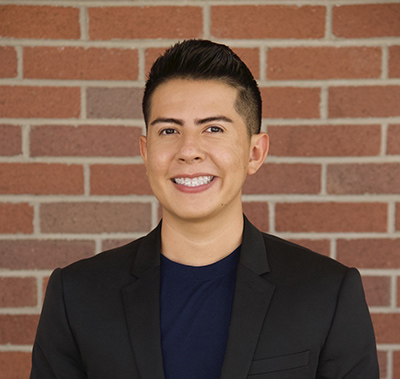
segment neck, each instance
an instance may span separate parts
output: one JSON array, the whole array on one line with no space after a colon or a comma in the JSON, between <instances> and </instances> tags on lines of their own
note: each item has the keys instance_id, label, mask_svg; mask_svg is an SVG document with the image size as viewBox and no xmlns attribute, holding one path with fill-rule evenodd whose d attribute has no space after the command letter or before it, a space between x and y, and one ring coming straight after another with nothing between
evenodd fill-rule
<instances>
[{"instance_id":1,"label":"neck","mask_svg":"<svg viewBox=\"0 0 400 379\"><path fill-rule=\"evenodd\" d=\"M216 217L211 220L194 221L182 220L171 217L169 214L164 214L161 233L162 247L162 254L172 261L183 264L193 266L202 266L214 263L224 258L236 249L242 243L243 223L243 219L242 208L228 218Z\"/></svg>"}]
</instances>

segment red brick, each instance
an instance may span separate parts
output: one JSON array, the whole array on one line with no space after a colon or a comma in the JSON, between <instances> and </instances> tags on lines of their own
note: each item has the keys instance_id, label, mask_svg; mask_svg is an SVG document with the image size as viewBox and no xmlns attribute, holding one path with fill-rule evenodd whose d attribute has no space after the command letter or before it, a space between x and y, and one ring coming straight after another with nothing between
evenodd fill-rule
<instances>
[{"instance_id":1,"label":"red brick","mask_svg":"<svg viewBox=\"0 0 400 379\"><path fill-rule=\"evenodd\" d=\"M398 277L397 280L397 305L399 308L400 304L400 277Z\"/></svg>"},{"instance_id":2,"label":"red brick","mask_svg":"<svg viewBox=\"0 0 400 379\"><path fill-rule=\"evenodd\" d=\"M33 209L30 205L23 203L18 204L10 203L0 203L0 233L6 234L27 233L33 233Z\"/></svg>"},{"instance_id":3,"label":"red brick","mask_svg":"<svg viewBox=\"0 0 400 379\"><path fill-rule=\"evenodd\" d=\"M286 164L282 163L278 164L270 163L265 163L259 170L256 175L248 176L243 189L243 193L248 194L268 194L275 193L280 194L284 193L315 194L320 192L321 174L321 166L316 164Z\"/></svg>"},{"instance_id":4,"label":"red brick","mask_svg":"<svg viewBox=\"0 0 400 379\"><path fill-rule=\"evenodd\" d=\"M383 378L387 378L388 373L388 353L385 351L378 351L378 359L380 375L380 378L385 379Z\"/></svg>"},{"instance_id":5,"label":"red brick","mask_svg":"<svg viewBox=\"0 0 400 379\"><path fill-rule=\"evenodd\" d=\"M320 156L372 156L380 154L381 129L380 125L300 125L292 126L286 125L268 125L268 132L270 139L270 146L269 155L276 156L299 156L303 157Z\"/></svg>"},{"instance_id":6,"label":"red brick","mask_svg":"<svg viewBox=\"0 0 400 379\"><path fill-rule=\"evenodd\" d=\"M130 157L139 155L139 137L142 133L142 128L138 127L100 125L63 126L57 125L31 126L30 143L30 150L31 156L91 156L114 157Z\"/></svg>"},{"instance_id":7,"label":"red brick","mask_svg":"<svg viewBox=\"0 0 400 379\"><path fill-rule=\"evenodd\" d=\"M293 5L289 6L281 5L230 5L226 6L211 6L211 32L212 36L219 38L252 39L277 38L281 39L290 38L300 39L319 38L324 37L325 29L325 7L319 6L301 6Z\"/></svg>"},{"instance_id":8,"label":"red brick","mask_svg":"<svg viewBox=\"0 0 400 379\"><path fill-rule=\"evenodd\" d=\"M327 170L327 192L330 194L396 194L400 193L400 164L396 163L384 163L380 164L336 164L328 165Z\"/></svg>"},{"instance_id":9,"label":"red brick","mask_svg":"<svg viewBox=\"0 0 400 379\"><path fill-rule=\"evenodd\" d=\"M108 250L125 245L134 240L132 239L109 239L102 241L102 251Z\"/></svg>"},{"instance_id":10,"label":"red brick","mask_svg":"<svg viewBox=\"0 0 400 379\"><path fill-rule=\"evenodd\" d=\"M400 102L400 86L363 86L359 87L331 87L329 90L329 117L388 117L400 115L400 108L398 105Z\"/></svg>"},{"instance_id":11,"label":"red brick","mask_svg":"<svg viewBox=\"0 0 400 379\"><path fill-rule=\"evenodd\" d=\"M396 206L396 230L399 231L400 229L400 203L397 203Z\"/></svg>"},{"instance_id":12,"label":"red brick","mask_svg":"<svg viewBox=\"0 0 400 379\"><path fill-rule=\"evenodd\" d=\"M13 307L36 306L37 302L37 280L33 278L0 277L0 307Z\"/></svg>"},{"instance_id":13,"label":"red brick","mask_svg":"<svg viewBox=\"0 0 400 379\"><path fill-rule=\"evenodd\" d=\"M398 344L400 340L400 327L399 329L400 321L400 313L384 314L383 313L377 314L372 313L371 315L374 328L375 332L376 340L378 344Z\"/></svg>"},{"instance_id":14,"label":"red brick","mask_svg":"<svg viewBox=\"0 0 400 379\"><path fill-rule=\"evenodd\" d=\"M247 66L250 70L255 78L258 79L260 78L260 56L259 49L257 48L240 48L236 47L238 48L232 48L232 49L241 59Z\"/></svg>"},{"instance_id":15,"label":"red brick","mask_svg":"<svg viewBox=\"0 0 400 379\"><path fill-rule=\"evenodd\" d=\"M276 204L275 212L276 216L276 231L305 232L387 232L387 205L382 203L307 203L303 203L280 203Z\"/></svg>"},{"instance_id":16,"label":"red brick","mask_svg":"<svg viewBox=\"0 0 400 379\"><path fill-rule=\"evenodd\" d=\"M0 20L4 20L0 24L0 36L8 38L24 38L47 39L76 39L80 38L79 9L71 7L39 6L4 5L0 7Z\"/></svg>"},{"instance_id":17,"label":"red brick","mask_svg":"<svg viewBox=\"0 0 400 379\"><path fill-rule=\"evenodd\" d=\"M23 118L77 118L80 114L80 89L72 87L46 87L24 86L2 86L0 89L0 117Z\"/></svg>"},{"instance_id":18,"label":"red brick","mask_svg":"<svg viewBox=\"0 0 400 379\"><path fill-rule=\"evenodd\" d=\"M0 367L2 368L0 372L0 379L9 379L11 378L16 379L25 379L29 377L30 370L31 364L31 353L20 352L8 351L0 351Z\"/></svg>"},{"instance_id":19,"label":"red brick","mask_svg":"<svg viewBox=\"0 0 400 379\"><path fill-rule=\"evenodd\" d=\"M39 315L0 315L0 344L3 345L9 344L16 345L32 345L34 341L37 325L39 319Z\"/></svg>"},{"instance_id":20,"label":"red brick","mask_svg":"<svg viewBox=\"0 0 400 379\"><path fill-rule=\"evenodd\" d=\"M336 79L359 78L376 78L380 76L381 72L381 49L374 47L295 47L289 48L273 48L267 52L267 78L272 80L309 79Z\"/></svg>"},{"instance_id":21,"label":"red brick","mask_svg":"<svg viewBox=\"0 0 400 379\"><path fill-rule=\"evenodd\" d=\"M391 292L391 281L390 277L386 276L364 276L362 277L367 302L368 306L390 306Z\"/></svg>"},{"instance_id":22,"label":"red brick","mask_svg":"<svg viewBox=\"0 0 400 379\"><path fill-rule=\"evenodd\" d=\"M138 77L138 55L137 50L129 49L83 48L78 47L26 47L24 50L24 78L52 79L102 80L136 80Z\"/></svg>"},{"instance_id":23,"label":"red brick","mask_svg":"<svg viewBox=\"0 0 400 379\"><path fill-rule=\"evenodd\" d=\"M313 251L323 255L330 256L330 241L324 239L320 240L304 239L290 239L290 241L301 246L303 246Z\"/></svg>"},{"instance_id":24,"label":"red brick","mask_svg":"<svg viewBox=\"0 0 400 379\"><path fill-rule=\"evenodd\" d=\"M87 112L88 118L121 118L123 119L142 118L142 111L141 104L143 92L142 88L96 88L88 88L87 93Z\"/></svg>"},{"instance_id":25,"label":"red brick","mask_svg":"<svg viewBox=\"0 0 400 379\"><path fill-rule=\"evenodd\" d=\"M320 103L320 88L306 88L284 87L266 87L260 89L263 101L262 111L265 118L316 118L320 117L319 103Z\"/></svg>"},{"instance_id":26,"label":"red brick","mask_svg":"<svg viewBox=\"0 0 400 379\"><path fill-rule=\"evenodd\" d=\"M389 48L389 77L392 78L399 78L400 76L400 46L392 46L390 47Z\"/></svg>"},{"instance_id":27,"label":"red brick","mask_svg":"<svg viewBox=\"0 0 400 379\"><path fill-rule=\"evenodd\" d=\"M400 268L400 239L381 239L375 238L373 239L357 239L353 240L339 239L337 242L337 259L346 265L362 268L369 268L396 269Z\"/></svg>"},{"instance_id":28,"label":"red brick","mask_svg":"<svg viewBox=\"0 0 400 379\"><path fill-rule=\"evenodd\" d=\"M124 7L112 7L88 8L89 20L89 31L90 39L94 40L96 39L103 40L118 39L175 38L184 39L201 37L203 30L203 19L201 7L186 6L140 6Z\"/></svg>"},{"instance_id":29,"label":"red brick","mask_svg":"<svg viewBox=\"0 0 400 379\"><path fill-rule=\"evenodd\" d=\"M91 165L90 170L90 182L91 194L96 195L129 195L134 194L141 195L152 194L152 192L147 177L144 165L126 165L104 164L100 164L98 165Z\"/></svg>"},{"instance_id":30,"label":"red brick","mask_svg":"<svg viewBox=\"0 0 400 379\"><path fill-rule=\"evenodd\" d=\"M243 210L246 215L251 222L260 230L265 232L269 232L269 210L268 203L262 202L243 202Z\"/></svg>"},{"instance_id":31,"label":"red brick","mask_svg":"<svg viewBox=\"0 0 400 379\"><path fill-rule=\"evenodd\" d=\"M69 241L65 240L0 240L0 268L11 270L31 270L36 269L47 270L51 270L57 267L63 267L77 260L89 257L95 255L95 245L94 241L76 240Z\"/></svg>"},{"instance_id":32,"label":"red brick","mask_svg":"<svg viewBox=\"0 0 400 379\"><path fill-rule=\"evenodd\" d=\"M392 36L400 36L400 4L391 4L373 4L351 5L338 5L333 7L332 22L333 34L338 37L351 38L366 38Z\"/></svg>"},{"instance_id":33,"label":"red brick","mask_svg":"<svg viewBox=\"0 0 400 379\"><path fill-rule=\"evenodd\" d=\"M7 156L18 155L22 153L22 140L21 127L16 125L0 125L0 136L1 134L0 143L0 156Z\"/></svg>"},{"instance_id":34,"label":"red brick","mask_svg":"<svg viewBox=\"0 0 400 379\"><path fill-rule=\"evenodd\" d=\"M122 233L137 232L146 232L150 230L151 224L151 205L148 203L108 203L90 202L86 203L74 202L69 203L55 203L43 204L40 209L41 219L41 231L44 233L109 233L118 232Z\"/></svg>"},{"instance_id":35,"label":"red brick","mask_svg":"<svg viewBox=\"0 0 400 379\"><path fill-rule=\"evenodd\" d=\"M0 49L0 63L1 61L0 70L0 78L9 78L16 77L17 75L17 57L15 49L11 47L1 46Z\"/></svg>"},{"instance_id":36,"label":"red brick","mask_svg":"<svg viewBox=\"0 0 400 379\"><path fill-rule=\"evenodd\" d=\"M400 377L400 351L394 351L393 356L393 378L397 378Z\"/></svg>"},{"instance_id":37,"label":"red brick","mask_svg":"<svg viewBox=\"0 0 400 379\"><path fill-rule=\"evenodd\" d=\"M387 135L387 154L389 154L396 155L394 154L400 155L400 125L389 125Z\"/></svg>"},{"instance_id":38,"label":"red brick","mask_svg":"<svg viewBox=\"0 0 400 379\"><path fill-rule=\"evenodd\" d=\"M54 164L38 163L0 163L0 193L5 194L83 194L84 189L83 167L79 165Z\"/></svg>"}]
</instances>

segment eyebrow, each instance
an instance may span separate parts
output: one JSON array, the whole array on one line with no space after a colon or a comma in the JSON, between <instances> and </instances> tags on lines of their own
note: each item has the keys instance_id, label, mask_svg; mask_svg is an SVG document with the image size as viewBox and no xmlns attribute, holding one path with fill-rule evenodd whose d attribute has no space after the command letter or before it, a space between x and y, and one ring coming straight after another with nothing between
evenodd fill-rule
<instances>
[{"instance_id":1,"label":"eyebrow","mask_svg":"<svg viewBox=\"0 0 400 379\"><path fill-rule=\"evenodd\" d=\"M200 125L208 123L217 121L221 121L230 123L234 122L229 118L225 116L220 115L218 116L213 116L201 119L196 119L195 122L196 125ZM164 123L175 124L180 126L184 126L184 122L182 119L170 118L165 118L161 117L154 120L149 124L151 125L155 125L160 123Z\"/></svg>"}]
</instances>

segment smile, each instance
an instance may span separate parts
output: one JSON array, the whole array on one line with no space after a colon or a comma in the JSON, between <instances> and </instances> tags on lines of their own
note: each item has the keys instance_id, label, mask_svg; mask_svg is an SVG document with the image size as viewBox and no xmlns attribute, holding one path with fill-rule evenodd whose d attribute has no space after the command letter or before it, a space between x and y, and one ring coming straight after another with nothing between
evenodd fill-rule
<instances>
[{"instance_id":1,"label":"smile","mask_svg":"<svg viewBox=\"0 0 400 379\"><path fill-rule=\"evenodd\" d=\"M174 178L173 181L177 184L189 187L196 187L210 183L214 178L214 176L198 176L200 177L190 178Z\"/></svg>"}]
</instances>

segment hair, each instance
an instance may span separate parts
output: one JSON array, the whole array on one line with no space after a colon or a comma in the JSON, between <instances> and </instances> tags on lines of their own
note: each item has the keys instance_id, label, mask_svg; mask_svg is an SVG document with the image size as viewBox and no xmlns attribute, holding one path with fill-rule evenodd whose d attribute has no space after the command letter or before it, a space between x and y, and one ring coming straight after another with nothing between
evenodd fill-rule
<instances>
[{"instance_id":1,"label":"hair","mask_svg":"<svg viewBox=\"0 0 400 379\"><path fill-rule=\"evenodd\" d=\"M261 96L257 83L249 69L245 64L228 46L205 40L196 40L192 39L178 43L166 50L154 63L149 73L144 92L142 108L147 129L150 114L152 96L157 87L166 82L173 79L206 80L213 80L220 81L238 90L238 94L235 103L235 108L245 122L249 136L260 133L261 123Z\"/></svg>"}]
</instances>

